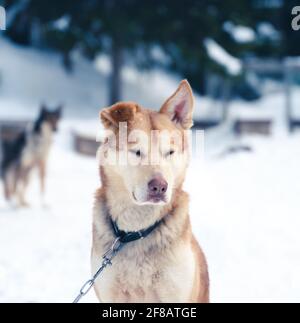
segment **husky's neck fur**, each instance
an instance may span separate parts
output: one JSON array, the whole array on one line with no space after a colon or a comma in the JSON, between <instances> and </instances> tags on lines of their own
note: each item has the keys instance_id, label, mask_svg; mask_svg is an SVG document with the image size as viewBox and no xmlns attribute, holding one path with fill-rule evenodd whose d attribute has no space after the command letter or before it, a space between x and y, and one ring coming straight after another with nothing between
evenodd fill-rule
<instances>
[{"instance_id":1,"label":"husky's neck fur","mask_svg":"<svg viewBox=\"0 0 300 323\"><path fill-rule=\"evenodd\" d=\"M54 131L50 124L45 120L40 120L38 119L34 124L32 130L30 131L31 135L31 136L36 137L44 138L46 140L51 140L53 136L54 132Z\"/></svg>"}]
</instances>

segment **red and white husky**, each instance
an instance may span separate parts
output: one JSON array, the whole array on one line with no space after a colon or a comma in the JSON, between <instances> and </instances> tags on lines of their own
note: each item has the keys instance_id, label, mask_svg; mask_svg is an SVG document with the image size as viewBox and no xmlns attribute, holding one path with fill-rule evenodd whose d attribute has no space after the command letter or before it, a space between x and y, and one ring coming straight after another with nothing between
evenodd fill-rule
<instances>
[{"instance_id":1,"label":"red and white husky","mask_svg":"<svg viewBox=\"0 0 300 323\"><path fill-rule=\"evenodd\" d=\"M113 260L113 265L103 272L103 276L98 279L95 286L97 297L103 302L209 302L209 278L205 257L193 234L189 216L189 196L182 188L189 159L189 152L186 132L193 126L193 95L190 85L184 80L173 95L163 104L159 112L143 108L139 104L131 102L121 102L101 111L101 120L108 132L106 139L101 148L100 173L102 186L96 194L93 218L92 270L94 274L101 263L102 256L117 236L113 226L124 233L143 231L155 226L152 232L142 239L129 243L123 247ZM153 163L149 162L153 154L155 145L159 162ZM169 145L165 144L161 138L160 133L169 134ZM132 161L127 163L111 162L115 156L119 162L124 156ZM120 135L121 127L126 122L126 140ZM140 132L143 136L135 135ZM115 141L115 145L110 144Z\"/></svg>"}]
</instances>

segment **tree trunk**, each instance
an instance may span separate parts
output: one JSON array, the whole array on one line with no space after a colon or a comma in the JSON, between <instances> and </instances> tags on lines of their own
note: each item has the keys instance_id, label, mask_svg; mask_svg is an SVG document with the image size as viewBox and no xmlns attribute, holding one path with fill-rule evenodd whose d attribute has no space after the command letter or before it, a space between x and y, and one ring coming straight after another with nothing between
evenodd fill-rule
<instances>
[{"instance_id":1,"label":"tree trunk","mask_svg":"<svg viewBox=\"0 0 300 323\"><path fill-rule=\"evenodd\" d=\"M121 96L122 96L121 90L122 76L121 76L123 61L122 48L118 42L118 41L114 40L112 45L111 56L111 66L112 68L110 80L110 92L109 101L110 105L111 105L121 100Z\"/></svg>"}]
</instances>

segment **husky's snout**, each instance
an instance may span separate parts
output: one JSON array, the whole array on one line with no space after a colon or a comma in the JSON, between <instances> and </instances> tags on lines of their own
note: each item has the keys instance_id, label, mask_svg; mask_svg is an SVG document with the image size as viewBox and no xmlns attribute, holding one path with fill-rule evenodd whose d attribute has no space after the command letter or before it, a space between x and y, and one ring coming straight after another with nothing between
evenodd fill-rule
<instances>
[{"instance_id":1,"label":"husky's snout","mask_svg":"<svg viewBox=\"0 0 300 323\"><path fill-rule=\"evenodd\" d=\"M165 179L161 176L155 176L148 184L148 200L156 203L167 200L165 196L168 188L168 184Z\"/></svg>"}]
</instances>

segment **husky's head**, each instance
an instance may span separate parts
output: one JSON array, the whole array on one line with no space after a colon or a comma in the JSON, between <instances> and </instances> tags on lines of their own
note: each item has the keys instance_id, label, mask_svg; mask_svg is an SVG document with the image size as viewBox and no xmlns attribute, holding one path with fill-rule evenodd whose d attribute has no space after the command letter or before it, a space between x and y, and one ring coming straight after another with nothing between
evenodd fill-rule
<instances>
[{"instance_id":1,"label":"husky's head","mask_svg":"<svg viewBox=\"0 0 300 323\"><path fill-rule=\"evenodd\" d=\"M187 130L192 127L193 101L193 96L191 88L188 82L184 80L180 84L177 90L162 106L159 112L145 109L133 102L121 102L102 110L100 114L102 122L107 130L107 135L100 151L101 172L103 184L114 188L115 199L126 196L134 205L144 205L161 206L169 204L172 200L175 190L181 188L185 175L189 156L187 140L188 134Z\"/></svg>"},{"instance_id":2,"label":"husky's head","mask_svg":"<svg viewBox=\"0 0 300 323\"><path fill-rule=\"evenodd\" d=\"M44 123L45 124L53 131L56 132L58 129L58 124L62 116L62 112L63 108L62 105L61 105L56 108L52 109L48 108L45 104L42 104L39 116L35 124L35 132L39 132Z\"/></svg>"}]
</instances>

